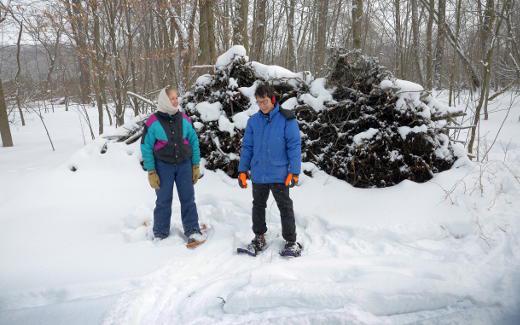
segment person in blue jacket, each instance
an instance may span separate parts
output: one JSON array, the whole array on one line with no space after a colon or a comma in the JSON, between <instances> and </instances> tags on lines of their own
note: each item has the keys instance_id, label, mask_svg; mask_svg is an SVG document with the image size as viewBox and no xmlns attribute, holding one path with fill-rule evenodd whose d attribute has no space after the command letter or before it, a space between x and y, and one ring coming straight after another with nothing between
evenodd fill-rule
<instances>
[{"instance_id":1,"label":"person in blue jacket","mask_svg":"<svg viewBox=\"0 0 520 325\"><path fill-rule=\"evenodd\" d=\"M274 90L269 85L264 83L256 87L255 96L260 110L249 118L242 143L239 166L239 185L243 188L247 187L247 180L250 175L252 181L253 197L252 219L255 236L248 248L255 254L266 247L265 234L267 230L265 219L266 204L270 191L273 195L281 214L282 230L282 235L286 243L280 254L284 256L300 256L302 247L296 240L296 230L293 203L289 195L289 189L297 184L301 168L301 141L299 128L293 112L281 108L274 95Z\"/></svg>"},{"instance_id":2,"label":"person in blue jacket","mask_svg":"<svg viewBox=\"0 0 520 325\"><path fill-rule=\"evenodd\" d=\"M145 123L145 132L142 137L141 148L144 167L148 172L149 183L156 192L157 197L154 212L153 234L156 239L163 239L168 237L170 232L171 210L174 184L176 184L181 207L181 217L185 235L188 239L188 245L195 246L205 241L200 229L194 194L194 185L200 177L199 165L200 157L199 141L196 133L188 116L179 110L178 94L176 89L167 86L159 92L157 111L148 118Z\"/></svg>"}]
</instances>

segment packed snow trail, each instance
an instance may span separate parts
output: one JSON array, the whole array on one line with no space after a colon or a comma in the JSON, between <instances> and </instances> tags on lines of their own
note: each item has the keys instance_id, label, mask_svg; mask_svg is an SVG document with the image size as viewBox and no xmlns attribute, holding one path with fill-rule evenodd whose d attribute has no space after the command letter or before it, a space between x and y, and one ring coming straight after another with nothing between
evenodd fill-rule
<instances>
[{"instance_id":1,"label":"packed snow trail","mask_svg":"<svg viewBox=\"0 0 520 325\"><path fill-rule=\"evenodd\" d=\"M518 261L518 240L506 234L518 232L518 224L504 233L500 228L510 227L516 212L505 204L503 210L485 214L486 200L466 200L460 195L458 187L451 195L459 202L451 206L442 187L452 186L451 180L466 177L468 181L477 175L474 166L463 166L457 169L443 173L427 184L404 183L388 189L358 190L317 171L314 178L303 177L302 185L291 192L295 203L298 235L305 247L302 258L288 260L279 256L277 251L283 246L278 211L272 197L268 203L268 240L271 246L257 257L239 256L234 253L237 244L249 241L253 235L250 229L250 202L234 198L235 184L228 184L224 174L207 172L199 192L198 205L202 222L210 223L216 229L213 237L195 252L186 252L179 245L171 245L172 257L167 266L151 275L141 288L126 294L107 318L105 324L136 324L274 323L396 323L426 321L432 322L454 320L476 324L494 323L515 307L503 302L516 296L519 283L512 260ZM502 192L502 200L511 204L520 187L513 186L514 190ZM170 241L179 242L180 229ZM212 189L218 189L218 195L211 193ZM181 229L178 220L173 227ZM318 196L326 190L327 196ZM495 219L498 212L502 217Z\"/></svg>"}]
</instances>

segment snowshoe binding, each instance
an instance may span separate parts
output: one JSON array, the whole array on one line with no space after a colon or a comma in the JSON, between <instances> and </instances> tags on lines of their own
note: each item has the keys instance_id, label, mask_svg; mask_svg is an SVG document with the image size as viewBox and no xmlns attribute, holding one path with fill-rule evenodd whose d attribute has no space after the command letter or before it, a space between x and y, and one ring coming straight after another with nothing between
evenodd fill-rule
<instances>
[{"instance_id":1,"label":"snowshoe binding","mask_svg":"<svg viewBox=\"0 0 520 325\"><path fill-rule=\"evenodd\" d=\"M200 231L192 233L188 238L187 240L186 247L192 249L193 249L199 246L204 243L207 239L207 227L204 223L200 228Z\"/></svg>"},{"instance_id":2,"label":"snowshoe binding","mask_svg":"<svg viewBox=\"0 0 520 325\"><path fill-rule=\"evenodd\" d=\"M280 252L280 255L284 257L297 257L301 256L301 252L303 248L301 244L297 242L291 242L287 241L284 247Z\"/></svg>"},{"instance_id":3,"label":"snowshoe binding","mask_svg":"<svg viewBox=\"0 0 520 325\"><path fill-rule=\"evenodd\" d=\"M263 235L255 235L254 239L245 247L241 247L237 248L237 253L240 254L246 254L254 257L258 255L261 252L266 249L267 245L265 238L266 237L262 234Z\"/></svg>"}]
</instances>

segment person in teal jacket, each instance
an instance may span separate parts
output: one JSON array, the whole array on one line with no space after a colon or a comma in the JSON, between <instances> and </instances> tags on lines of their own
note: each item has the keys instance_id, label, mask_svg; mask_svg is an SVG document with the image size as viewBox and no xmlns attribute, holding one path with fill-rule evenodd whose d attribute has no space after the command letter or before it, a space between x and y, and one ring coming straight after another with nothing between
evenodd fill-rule
<instances>
[{"instance_id":1,"label":"person in teal jacket","mask_svg":"<svg viewBox=\"0 0 520 325\"><path fill-rule=\"evenodd\" d=\"M145 123L145 129L141 143L141 149L144 167L148 172L149 183L156 192L157 197L154 212L153 234L155 238L164 239L170 235L171 211L174 184L177 185L177 191L181 206L181 217L185 235L188 239L188 245L196 245L205 241L200 229L194 193L194 185L200 177L200 153L198 137L189 117L179 110L178 94L176 89L167 86L159 92L157 111L149 117Z\"/></svg>"}]
</instances>

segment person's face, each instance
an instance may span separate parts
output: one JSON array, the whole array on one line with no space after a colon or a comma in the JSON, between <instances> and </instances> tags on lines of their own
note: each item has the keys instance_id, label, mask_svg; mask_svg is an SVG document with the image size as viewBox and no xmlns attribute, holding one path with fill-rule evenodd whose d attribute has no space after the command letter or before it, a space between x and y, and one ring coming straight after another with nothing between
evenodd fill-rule
<instances>
[{"instance_id":1,"label":"person's face","mask_svg":"<svg viewBox=\"0 0 520 325\"><path fill-rule=\"evenodd\" d=\"M256 97L256 100L259 107L261 111L265 114L269 113L274 107L274 105L271 101L271 98L270 98L266 96L264 97Z\"/></svg>"},{"instance_id":2,"label":"person's face","mask_svg":"<svg viewBox=\"0 0 520 325\"><path fill-rule=\"evenodd\" d=\"M177 92L173 90L170 90L168 94L169 99L173 107L177 107L179 103L178 98Z\"/></svg>"}]
</instances>

